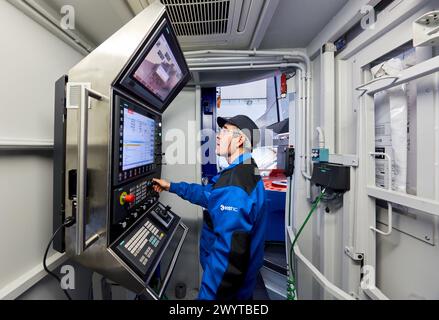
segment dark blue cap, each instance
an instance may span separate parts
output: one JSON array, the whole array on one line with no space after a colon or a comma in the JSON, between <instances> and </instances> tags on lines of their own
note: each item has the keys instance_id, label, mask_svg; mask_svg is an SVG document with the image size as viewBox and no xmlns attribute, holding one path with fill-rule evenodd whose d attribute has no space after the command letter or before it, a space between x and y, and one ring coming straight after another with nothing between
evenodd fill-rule
<instances>
[{"instance_id":1,"label":"dark blue cap","mask_svg":"<svg viewBox=\"0 0 439 320\"><path fill-rule=\"evenodd\" d=\"M251 141L252 147L256 146L260 141L260 130L256 123L248 117L243 115L239 115L231 118L226 118L218 117L217 122L220 128L223 128L227 124L233 125L242 130L247 137Z\"/></svg>"}]
</instances>

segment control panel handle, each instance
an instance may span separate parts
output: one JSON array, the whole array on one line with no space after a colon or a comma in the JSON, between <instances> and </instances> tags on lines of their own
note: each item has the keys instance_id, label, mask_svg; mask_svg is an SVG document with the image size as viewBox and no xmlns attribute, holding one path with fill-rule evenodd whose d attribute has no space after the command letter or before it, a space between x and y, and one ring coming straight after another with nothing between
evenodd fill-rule
<instances>
[{"instance_id":1,"label":"control panel handle","mask_svg":"<svg viewBox=\"0 0 439 320\"><path fill-rule=\"evenodd\" d=\"M80 255L87 249L87 243L93 243L85 239L85 228L87 205L87 175L88 165L87 161L88 155L87 153L88 149L88 125L89 99L92 98L99 101L109 98L97 92L82 86L81 101L79 111L78 149L77 187L76 194L77 209L76 220L76 255ZM96 234L90 238L96 238Z\"/></svg>"}]
</instances>

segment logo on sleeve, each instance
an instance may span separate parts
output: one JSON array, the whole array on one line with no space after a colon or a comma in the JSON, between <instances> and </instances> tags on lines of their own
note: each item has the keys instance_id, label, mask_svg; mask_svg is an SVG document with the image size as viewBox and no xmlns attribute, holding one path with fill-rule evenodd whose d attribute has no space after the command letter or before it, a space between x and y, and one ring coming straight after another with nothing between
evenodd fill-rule
<instances>
[{"instance_id":1,"label":"logo on sleeve","mask_svg":"<svg viewBox=\"0 0 439 320\"><path fill-rule=\"evenodd\" d=\"M220 208L221 211L238 212L238 208L230 206L221 205Z\"/></svg>"}]
</instances>

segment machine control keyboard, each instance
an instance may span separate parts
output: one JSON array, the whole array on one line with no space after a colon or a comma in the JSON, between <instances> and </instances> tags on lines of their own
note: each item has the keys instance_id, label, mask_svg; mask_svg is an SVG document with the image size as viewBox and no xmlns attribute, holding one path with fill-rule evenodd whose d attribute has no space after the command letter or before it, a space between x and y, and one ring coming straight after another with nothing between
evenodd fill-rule
<instances>
[{"instance_id":1,"label":"machine control keyboard","mask_svg":"<svg viewBox=\"0 0 439 320\"><path fill-rule=\"evenodd\" d=\"M116 253L120 254L123 259L129 262L140 275L146 275L157 259L156 259L164 249L164 246L169 239L178 224L179 218L163 205L158 202L154 207L139 220L132 228L113 244L113 248ZM162 212L164 209L167 212L166 219L158 215L157 211ZM157 217L161 217L160 221ZM164 220L169 221L164 223Z\"/></svg>"},{"instance_id":2,"label":"machine control keyboard","mask_svg":"<svg viewBox=\"0 0 439 320\"><path fill-rule=\"evenodd\" d=\"M148 221L137 232L124 246L130 253L136 257L139 257L140 261L145 266L149 260L165 235L152 223Z\"/></svg>"}]
</instances>

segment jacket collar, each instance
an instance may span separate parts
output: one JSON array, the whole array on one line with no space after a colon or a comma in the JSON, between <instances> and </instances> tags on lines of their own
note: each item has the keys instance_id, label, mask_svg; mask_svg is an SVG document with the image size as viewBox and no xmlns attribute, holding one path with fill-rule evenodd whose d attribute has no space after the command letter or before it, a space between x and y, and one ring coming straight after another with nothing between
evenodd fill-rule
<instances>
[{"instance_id":1,"label":"jacket collar","mask_svg":"<svg viewBox=\"0 0 439 320\"><path fill-rule=\"evenodd\" d=\"M246 162L247 161L252 158L252 154L250 153L245 153L241 155L240 155L237 159L221 172L221 173L226 171L230 170L235 167Z\"/></svg>"}]
</instances>

